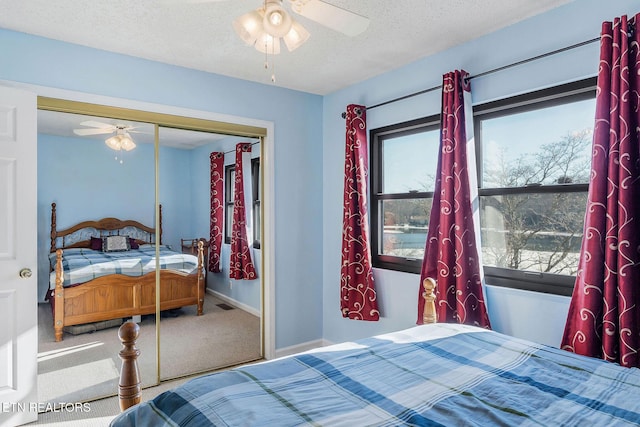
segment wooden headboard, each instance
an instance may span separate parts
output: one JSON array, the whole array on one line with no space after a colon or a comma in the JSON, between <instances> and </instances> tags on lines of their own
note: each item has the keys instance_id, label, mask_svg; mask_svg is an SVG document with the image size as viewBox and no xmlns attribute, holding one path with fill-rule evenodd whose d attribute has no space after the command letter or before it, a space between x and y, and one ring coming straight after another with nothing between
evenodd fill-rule
<instances>
[{"instance_id":1,"label":"wooden headboard","mask_svg":"<svg viewBox=\"0 0 640 427\"><path fill-rule=\"evenodd\" d=\"M128 235L136 239L139 244L155 243L155 227L147 226L135 220L122 220L115 218L105 218L98 220L83 221L73 226L63 230L57 230L56 209L56 203L51 203L51 243L50 252L55 253L56 249L77 248L90 248L91 237L100 237L112 235ZM159 233L158 240L161 245L162 241L162 207L160 204L158 221L159 225Z\"/></svg>"}]
</instances>

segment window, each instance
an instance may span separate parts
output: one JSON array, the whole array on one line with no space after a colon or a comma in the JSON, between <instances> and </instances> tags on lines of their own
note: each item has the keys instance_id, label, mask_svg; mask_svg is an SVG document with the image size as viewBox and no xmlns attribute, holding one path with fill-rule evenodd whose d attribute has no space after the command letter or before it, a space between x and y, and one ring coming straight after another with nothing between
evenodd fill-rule
<instances>
[{"instance_id":1,"label":"window","mask_svg":"<svg viewBox=\"0 0 640 427\"><path fill-rule=\"evenodd\" d=\"M235 165L227 165L225 168L225 244L231 244L231 234L232 226L233 212L235 189Z\"/></svg>"},{"instance_id":2,"label":"window","mask_svg":"<svg viewBox=\"0 0 640 427\"><path fill-rule=\"evenodd\" d=\"M595 78L473 107L480 204L481 248L486 281L490 284L564 295L571 295L579 258L591 160L591 141L595 112ZM432 117L372 130L370 135L371 151L371 234L373 267L420 273L435 182L439 144L439 116Z\"/></svg>"},{"instance_id":3,"label":"window","mask_svg":"<svg viewBox=\"0 0 640 427\"><path fill-rule=\"evenodd\" d=\"M253 241L254 239L253 248L260 249L261 219L260 215L261 213L261 196L260 173L260 159L255 157L252 161L252 185L253 221Z\"/></svg>"},{"instance_id":4,"label":"window","mask_svg":"<svg viewBox=\"0 0 640 427\"><path fill-rule=\"evenodd\" d=\"M251 161L251 170L252 174L251 178L252 186L252 212L253 222L252 226L253 232L253 248L260 249L260 235L261 231L260 226L261 222L260 213L261 194L260 175L260 158L253 158ZM234 198L235 168L235 164L225 166L225 244L231 244L231 231L233 215Z\"/></svg>"},{"instance_id":5,"label":"window","mask_svg":"<svg viewBox=\"0 0 640 427\"><path fill-rule=\"evenodd\" d=\"M371 198L372 262L375 267L420 273L435 183L439 143L439 116L432 116L427 118L378 129L371 131Z\"/></svg>"},{"instance_id":6,"label":"window","mask_svg":"<svg viewBox=\"0 0 640 427\"><path fill-rule=\"evenodd\" d=\"M591 142L595 113L595 78L579 82L483 105L474 108L474 127L478 158L482 255L487 283L566 295L571 295L578 265L588 188L591 157Z\"/></svg>"}]
</instances>

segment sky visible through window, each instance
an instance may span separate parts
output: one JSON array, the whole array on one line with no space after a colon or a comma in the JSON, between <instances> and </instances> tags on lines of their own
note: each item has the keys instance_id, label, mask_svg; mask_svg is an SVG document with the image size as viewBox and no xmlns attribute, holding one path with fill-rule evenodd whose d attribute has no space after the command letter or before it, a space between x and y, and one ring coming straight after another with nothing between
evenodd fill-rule
<instances>
[{"instance_id":1,"label":"sky visible through window","mask_svg":"<svg viewBox=\"0 0 640 427\"><path fill-rule=\"evenodd\" d=\"M534 161L543 149L543 145L562 143L570 136L581 135L585 142L580 155L588 161L591 151L591 141L595 115L595 98L572 103L489 119L482 122L483 166L485 170L497 167L499 162L503 161L507 164L512 165L524 156L527 161Z\"/></svg>"},{"instance_id":2,"label":"sky visible through window","mask_svg":"<svg viewBox=\"0 0 640 427\"><path fill-rule=\"evenodd\" d=\"M485 169L502 156L506 162L510 163L525 155L534 155L539 152L542 145L561 141L567 135L584 131L590 143L595 116L595 98L582 101L510 115L483 121L482 133L484 142L483 151ZM435 178L439 145L439 131L435 130L406 136L386 139L384 142L383 193L404 193L412 191L433 191L435 184ZM584 154L590 156L590 144L588 144Z\"/></svg>"},{"instance_id":3,"label":"sky visible through window","mask_svg":"<svg viewBox=\"0 0 640 427\"><path fill-rule=\"evenodd\" d=\"M435 178L437 166L437 156L439 144L439 131L435 130L401 137L386 139L383 146L383 157L384 161L383 172L383 193L406 193L412 191L433 191L435 184Z\"/></svg>"}]
</instances>

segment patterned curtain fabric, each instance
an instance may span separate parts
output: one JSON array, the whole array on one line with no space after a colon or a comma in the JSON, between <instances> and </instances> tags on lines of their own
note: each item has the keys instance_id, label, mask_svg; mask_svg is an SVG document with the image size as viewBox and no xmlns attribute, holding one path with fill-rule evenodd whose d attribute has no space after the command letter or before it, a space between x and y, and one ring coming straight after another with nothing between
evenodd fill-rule
<instances>
[{"instance_id":1,"label":"patterned curtain fabric","mask_svg":"<svg viewBox=\"0 0 640 427\"><path fill-rule=\"evenodd\" d=\"M640 70L638 48L640 32L635 29L640 19L640 13L628 21L626 16L602 24L600 62L597 87L596 111L589 190L579 267L561 347L569 351L618 363L627 367L640 367L640 232L640 176L638 132L639 117Z\"/></svg>"},{"instance_id":2,"label":"patterned curtain fabric","mask_svg":"<svg viewBox=\"0 0 640 427\"><path fill-rule=\"evenodd\" d=\"M375 321L379 320L379 313L370 256L368 241L369 230L367 204L368 161L365 106L353 105L347 106L346 117L346 142L344 188L344 203L342 237L341 288L340 306L343 317L351 319Z\"/></svg>"},{"instance_id":3,"label":"patterned curtain fabric","mask_svg":"<svg viewBox=\"0 0 640 427\"><path fill-rule=\"evenodd\" d=\"M231 243L230 266L230 278L241 280L255 280L257 276L251 257L251 245L248 240L253 236L252 230L251 173L251 143L238 143L236 149L233 218L232 222Z\"/></svg>"},{"instance_id":4,"label":"patterned curtain fabric","mask_svg":"<svg viewBox=\"0 0 640 427\"><path fill-rule=\"evenodd\" d=\"M224 188L224 153L220 152L212 152L210 155L210 173L211 177L210 194L210 201L211 205L210 214L210 240L209 244L210 250L210 254L207 267L209 271L216 273L221 272L220 265L220 258L223 234L224 206L223 194Z\"/></svg>"},{"instance_id":5,"label":"patterned curtain fabric","mask_svg":"<svg viewBox=\"0 0 640 427\"><path fill-rule=\"evenodd\" d=\"M464 323L489 328L490 325L483 297L481 261L477 246L479 239L478 211L474 212L473 204L478 205L475 160L475 151L473 143L473 120L471 112L471 93L466 71L454 71L443 76L440 146L433 203L429 221L427 239L421 273L418 301L418 325L423 323L424 300L422 296L422 283L427 276L436 280L436 308L438 321L444 323Z\"/></svg>"}]
</instances>

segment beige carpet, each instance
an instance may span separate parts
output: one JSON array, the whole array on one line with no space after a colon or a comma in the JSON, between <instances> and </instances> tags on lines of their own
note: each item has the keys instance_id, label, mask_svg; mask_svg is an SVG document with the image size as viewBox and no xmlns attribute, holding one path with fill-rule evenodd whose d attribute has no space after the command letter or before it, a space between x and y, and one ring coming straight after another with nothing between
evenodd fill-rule
<instances>
[{"instance_id":1,"label":"beige carpet","mask_svg":"<svg viewBox=\"0 0 640 427\"><path fill-rule=\"evenodd\" d=\"M179 310L176 317L163 317L161 321L160 348L161 356L160 363L162 380L190 375L261 359L259 318L240 309L230 307L211 295L206 295L203 316L195 316L195 307L186 307ZM118 327L78 335L64 334L64 341L56 343L54 339L50 306L40 303L39 313L38 398L39 402L55 403L83 402L116 394L121 361L118 355L122 347L117 335ZM138 362L143 386L147 387L156 384L155 316L144 316L140 323L141 329L137 347L141 352Z\"/></svg>"}]
</instances>

